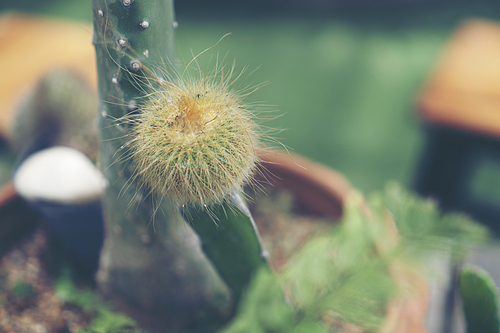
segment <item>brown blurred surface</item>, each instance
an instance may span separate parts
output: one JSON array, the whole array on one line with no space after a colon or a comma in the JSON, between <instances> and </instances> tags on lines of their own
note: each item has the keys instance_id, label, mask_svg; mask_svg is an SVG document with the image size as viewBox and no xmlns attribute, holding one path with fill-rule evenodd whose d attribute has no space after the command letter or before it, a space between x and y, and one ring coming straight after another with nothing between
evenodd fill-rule
<instances>
[{"instance_id":1,"label":"brown blurred surface","mask_svg":"<svg viewBox=\"0 0 500 333\"><path fill-rule=\"evenodd\" d=\"M44 72L54 68L70 68L79 73L95 88L97 83L94 48L91 42L92 36L92 29L89 24L49 19L17 14L8 14L0 17L0 63L2 64L0 86L0 99L2 107L0 109L0 135L4 135L9 132L12 119L13 111L22 96Z\"/></svg>"},{"instance_id":2,"label":"brown blurred surface","mask_svg":"<svg viewBox=\"0 0 500 333\"><path fill-rule=\"evenodd\" d=\"M303 206L308 208L312 212L320 216L331 218L339 218L342 214L342 207L347 196L353 189L345 177L341 174L327 167L311 161L303 157L296 154L260 151L259 154L261 161L260 165L261 169L255 176L258 181L285 189L291 192Z\"/></svg>"},{"instance_id":3,"label":"brown blurred surface","mask_svg":"<svg viewBox=\"0 0 500 333\"><path fill-rule=\"evenodd\" d=\"M472 20L464 23L451 38L434 70L419 99L418 104L421 115L425 121L434 124L458 128L467 131L500 138L500 24L486 21Z\"/></svg>"}]
</instances>

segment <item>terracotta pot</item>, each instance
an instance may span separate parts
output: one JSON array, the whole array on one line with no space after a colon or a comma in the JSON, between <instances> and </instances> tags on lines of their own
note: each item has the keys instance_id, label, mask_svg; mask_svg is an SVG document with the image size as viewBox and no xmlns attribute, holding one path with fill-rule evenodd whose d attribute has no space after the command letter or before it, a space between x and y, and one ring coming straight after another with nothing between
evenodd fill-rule
<instances>
[{"instance_id":1,"label":"terracotta pot","mask_svg":"<svg viewBox=\"0 0 500 333\"><path fill-rule=\"evenodd\" d=\"M342 214L342 208L344 200L353 189L347 180L339 173L322 165L312 162L303 157L289 153L279 153L261 152L258 157L262 160L261 167L261 171L257 173L257 177L258 181L280 187L292 192L298 201L312 212L320 216L338 219Z\"/></svg>"}]
</instances>

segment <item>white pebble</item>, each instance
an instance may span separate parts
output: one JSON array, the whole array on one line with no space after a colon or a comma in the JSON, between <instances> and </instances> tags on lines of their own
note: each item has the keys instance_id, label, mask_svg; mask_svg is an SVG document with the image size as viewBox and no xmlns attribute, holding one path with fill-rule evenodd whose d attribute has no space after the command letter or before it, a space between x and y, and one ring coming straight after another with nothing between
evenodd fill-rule
<instances>
[{"instance_id":1,"label":"white pebble","mask_svg":"<svg viewBox=\"0 0 500 333\"><path fill-rule=\"evenodd\" d=\"M101 197L106 186L107 182L100 171L91 161L88 157L78 150L68 147L58 146L43 150L32 155L25 160L17 170L14 176L13 182L17 192L25 199L34 201L41 200L59 203L83 203L97 200Z\"/></svg>"}]
</instances>

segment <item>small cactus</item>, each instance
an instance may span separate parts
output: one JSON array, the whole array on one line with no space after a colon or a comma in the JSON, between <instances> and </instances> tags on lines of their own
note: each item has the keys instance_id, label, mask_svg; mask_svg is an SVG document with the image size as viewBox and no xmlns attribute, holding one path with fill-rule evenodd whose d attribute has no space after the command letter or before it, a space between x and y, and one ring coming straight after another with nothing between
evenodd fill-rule
<instances>
[{"instance_id":1,"label":"small cactus","mask_svg":"<svg viewBox=\"0 0 500 333\"><path fill-rule=\"evenodd\" d=\"M20 153L23 158L38 150L57 145L66 145L79 150L86 154L91 160L96 161L98 147L97 128L95 122L96 96L88 84L77 74L65 69L55 69L46 73L37 83L31 93L27 95L16 114L10 139L12 147Z\"/></svg>"},{"instance_id":2,"label":"small cactus","mask_svg":"<svg viewBox=\"0 0 500 333\"><path fill-rule=\"evenodd\" d=\"M143 106L138 118L133 116L135 120L139 119L133 129L132 152L139 177L160 195L168 197L182 204L198 204L203 206L221 202L231 191L250 179L255 168L258 137L255 124L251 118L249 112L242 105L241 97L229 89L230 78L221 73L221 77L211 76L197 80L180 80L175 84L171 82L162 82L156 91Z\"/></svg>"}]
</instances>

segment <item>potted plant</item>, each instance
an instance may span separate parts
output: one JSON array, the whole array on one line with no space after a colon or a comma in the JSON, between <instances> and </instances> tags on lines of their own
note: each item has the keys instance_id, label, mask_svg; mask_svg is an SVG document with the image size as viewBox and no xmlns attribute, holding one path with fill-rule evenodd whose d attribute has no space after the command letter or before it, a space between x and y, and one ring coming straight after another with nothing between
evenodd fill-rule
<instances>
[{"instance_id":1,"label":"potted plant","mask_svg":"<svg viewBox=\"0 0 500 333\"><path fill-rule=\"evenodd\" d=\"M171 47L174 24L171 2L142 2L122 0L112 3L93 1L95 38L100 88L101 167L109 183L104 196L106 236L98 279L103 294L120 302L122 308L135 313L138 318L145 315L170 329L215 330L225 323L228 331L264 330L269 326L284 331L306 329L310 331L376 329L401 332L406 324L409 333L422 331L423 304L426 300L422 282L404 262L391 260L399 247L398 235L390 213L383 208L389 199L374 199L369 205L339 176L294 157L285 157L293 163L289 169L284 161L265 155L256 156L253 136L237 136L242 132L252 132L254 126L239 109L240 99L228 89L228 78L218 71L211 77L200 76L198 81L177 77L169 65L164 68L154 67L174 57ZM282 168L279 175L287 186L299 188L297 195L305 204L336 216L344 206L348 212L341 230L311 244L284 275L284 294L269 268L265 252L246 205L236 191L254 170L253 162L260 158L271 174ZM334 300L346 300L327 293L321 308L314 308L311 296L318 295L314 281L305 276L308 260L317 256L322 264L316 278L348 276L356 288L336 289L326 284L327 290L359 291L362 299L373 301L368 310L339 313ZM221 119L223 125L216 131L218 150L198 150L194 142L181 142L174 145L176 155L158 146L154 138L172 137L172 129L190 134L204 134ZM405 309L415 307L415 299L396 297L391 306L388 301L392 288L391 277L403 284L415 286L421 292L414 326ZM196 160L196 156L220 153L226 159L242 151L247 152L245 161L236 160L220 169L213 158ZM176 174L164 174L165 165L158 162L158 151L167 153L181 161ZM177 206L164 206L172 197L202 241L200 248L193 233L180 218ZM236 114L236 121L222 116L223 110L211 111L209 107L214 101ZM308 296L294 286L294 274L313 287ZM375 278L384 291L379 293L377 287L365 290L354 281L368 282ZM156 118L162 106L180 111L171 118ZM270 319L255 312L256 305L266 309L275 306ZM354 249L359 256L349 257L337 249ZM332 265L341 263L344 270L333 276ZM213 166L208 172L203 171L203 161ZM168 132L155 131L159 121ZM202 171L191 173L192 164L200 166ZM368 267L369 275L361 274L358 267ZM404 195L394 188L392 198ZM236 320L226 324L237 310ZM351 261L364 258L361 266ZM150 119L143 118L147 110L152 114ZM294 314L286 299L298 310ZM404 221L400 226L408 228L411 223ZM300 182L314 186L299 187ZM154 137L146 137L153 128ZM141 147L148 147L143 156ZM330 257L336 251L342 255ZM237 126L238 133L230 131Z\"/></svg>"}]
</instances>

